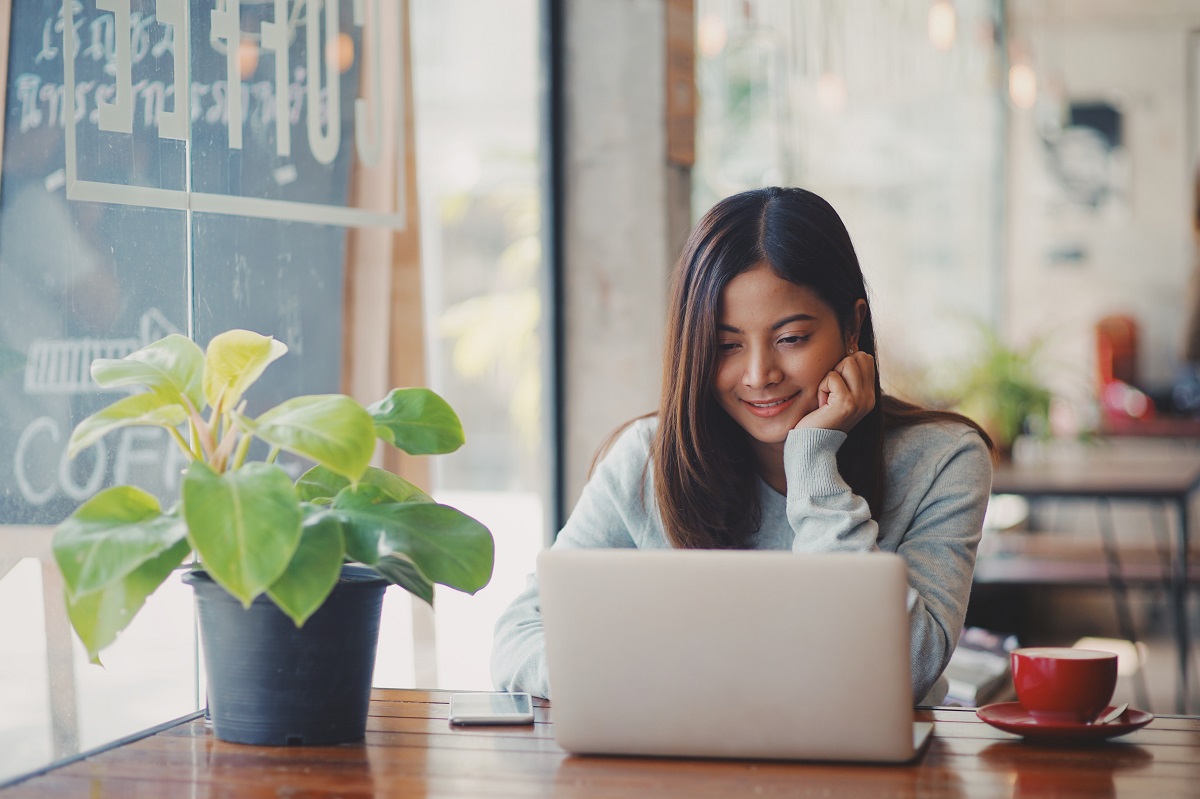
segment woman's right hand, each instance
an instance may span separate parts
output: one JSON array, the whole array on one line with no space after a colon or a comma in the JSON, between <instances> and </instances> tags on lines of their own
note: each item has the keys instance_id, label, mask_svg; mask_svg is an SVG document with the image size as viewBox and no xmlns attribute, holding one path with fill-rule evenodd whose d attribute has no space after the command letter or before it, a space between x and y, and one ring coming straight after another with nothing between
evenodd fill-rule
<instances>
[{"instance_id":1,"label":"woman's right hand","mask_svg":"<svg viewBox=\"0 0 1200 799\"><path fill-rule=\"evenodd\" d=\"M843 358L823 379L818 390L818 408L805 416L797 423L796 428L816 428L840 430L847 433L875 407L875 363L872 355L858 350Z\"/></svg>"}]
</instances>

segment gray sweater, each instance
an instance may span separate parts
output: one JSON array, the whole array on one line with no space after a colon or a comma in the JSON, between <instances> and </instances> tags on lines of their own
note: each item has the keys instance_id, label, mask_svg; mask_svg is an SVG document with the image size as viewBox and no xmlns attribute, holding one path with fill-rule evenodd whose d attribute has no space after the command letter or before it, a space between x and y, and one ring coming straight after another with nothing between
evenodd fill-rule
<instances>
[{"instance_id":1,"label":"gray sweater","mask_svg":"<svg viewBox=\"0 0 1200 799\"><path fill-rule=\"evenodd\" d=\"M991 486L991 459L985 444L974 430L958 422L939 422L895 429L885 440L886 484L882 517L876 524L865 499L853 493L837 470L836 453L847 436L838 430L806 429L791 430L785 444L786 498L759 480L762 519L753 548L787 550L799 553L887 551L899 553L908 563L910 586L907 599L911 628L911 659L914 701L935 705L945 697L945 680L938 680L956 644L965 617L977 546ZM669 547L656 506L648 457L657 418L638 421L622 434L596 470L553 546L557 548ZM493 680L498 689L550 697L536 575L530 575L527 586L497 621L491 664ZM784 615L795 611L790 608L764 609L764 613Z\"/></svg>"}]
</instances>

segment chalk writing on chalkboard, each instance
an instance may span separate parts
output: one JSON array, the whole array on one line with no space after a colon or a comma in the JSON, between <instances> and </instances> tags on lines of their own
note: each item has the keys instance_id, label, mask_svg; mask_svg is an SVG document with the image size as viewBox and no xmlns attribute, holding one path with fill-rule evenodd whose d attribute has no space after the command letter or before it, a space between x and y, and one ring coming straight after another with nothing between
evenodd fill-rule
<instances>
[{"instance_id":1,"label":"chalk writing on chalkboard","mask_svg":"<svg viewBox=\"0 0 1200 799\"><path fill-rule=\"evenodd\" d=\"M26 0L14 5L7 87L4 196L0 211L0 368L0 454L0 524L55 524L106 484L137 484L167 505L177 499L180 456L164 429L116 429L71 460L65 453L74 425L112 400L89 376L95 358L120 358L179 328L199 342L234 326L278 336L298 357L276 367L254 402L269 408L274 396L336 391L340 384L342 275L350 223L392 227L400 206L390 196L352 190L359 180L391 186L400 139L391 129L398 124L399 13L390 0L264 0ZM311 89L309 51L318 53L319 82ZM299 474L306 464L281 458L280 465ZM176 109L184 111L182 131L170 129ZM332 162L326 158L330 141L339 143ZM225 13L239 11L237 31ZM382 73L383 96L371 84ZM238 62L231 80L230 55Z\"/></svg>"},{"instance_id":2,"label":"chalk writing on chalkboard","mask_svg":"<svg viewBox=\"0 0 1200 799\"><path fill-rule=\"evenodd\" d=\"M70 339L34 339L25 363L24 390L26 394L63 394L106 391L91 379L90 366L98 358L119 359L172 333L183 332L168 321L158 309L151 308L141 316L139 336L135 338L103 339L90 338ZM108 389L128 394L128 388Z\"/></svg>"},{"instance_id":3,"label":"chalk writing on chalkboard","mask_svg":"<svg viewBox=\"0 0 1200 799\"><path fill-rule=\"evenodd\" d=\"M24 388L25 394L90 394L106 391L92 380L89 367L95 358L120 358L168 334L181 332L157 309L151 308L141 316L138 338L104 339L89 338L67 339L35 339L31 345L25 366ZM19 492L27 503L36 506L46 503L60 492L77 501L86 499L97 492L106 476L107 444L103 438L94 444L90 470L86 470L82 480L71 471L66 453L67 431L63 430L59 420L51 416L41 416L31 421L22 431L14 449L13 472ZM134 467L162 468L161 483L170 490L176 490L182 458L168 442L164 430L128 428L118 435L114 470L116 481L125 482ZM27 465L27 459L36 447L59 450L59 465L54 482L38 486ZM131 389L124 387L110 390L127 394Z\"/></svg>"},{"instance_id":4,"label":"chalk writing on chalkboard","mask_svg":"<svg viewBox=\"0 0 1200 799\"><path fill-rule=\"evenodd\" d=\"M361 43L361 96L355 98L349 127L357 162L367 169L379 165L384 142L396 153L403 153L405 127L398 118L404 103L382 97L384 46L397 51L402 32L382 30L380 0L353 0L351 37L343 29L337 0L274 0L274 19L262 21L256 39L242 30L239 2L219 3L209 12L207 46L224 53L224 79L207 81L191 80L189 17L185 0L157 0L155 15L131 10L131 0L108 0L92 17L77 3L65 2L59 14L43 21L41 46L34 64L62 57L61 84L29 71L18 74L13 84L20 104L20 131L30 131L47 124L66 127L66 195L70 199L351 226L406 227L404 157L392 157L396 190L387 209L354 208L307 201L145 186L88 179L79 174L76 125L84 120L104 133L132 134L135 126L155 129L159 138L190 140L194 124L219 125L225 129L224 145L228 151L242 151L246 125L270 129L275 158L288 159L293 154L292 127L303 122L304 164L331 165L343 147L343 124L339 114L347 56L353 60L357 41ZM169 63L170 80L135 79L135 66L160 60ZM77 79L77 62L103 63L103 80ZM273 76L264 80L243 80L243 73L254 74L260 58L274 58ZM292 183L296 162L275 167L279 187ZM199 143L211 145L216 137L203 136Z\"/></svg>"}]
</instances>

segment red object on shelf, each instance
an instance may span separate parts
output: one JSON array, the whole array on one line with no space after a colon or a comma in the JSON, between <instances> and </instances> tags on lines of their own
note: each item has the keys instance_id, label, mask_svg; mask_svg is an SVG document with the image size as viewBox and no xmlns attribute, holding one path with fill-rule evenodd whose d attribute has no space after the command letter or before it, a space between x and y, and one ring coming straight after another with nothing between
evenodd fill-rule
<instances>
[{"instance_id":1,"label":"red object on shelf","mask_svg":"<svg viewBox=\"0 0 1200 799\"><path fill-rule=\"evenodd\" d=\"M1101 318L1096 325L1096 347L1098 386L1098 395L1105 417L1110 420L1148 420L1155 416L1154 404L1150 397L1137 388L1138 376L1137 352L1138 328L1136 320L1130 315L1115 315Z\"/></svg>"},{"instance_id":2,"label":"red object on shelf","mask_svg":"<svg viewBox=\"0 0 1200 799\"><path fill-rule=\"evenodd\" d=\"M1138 330L1136 321L1130 315L1115 315L1101 318L1096 325L1097 364L1100 387L1117 380L1130 384L1137 384L1137 344Z\"/></svg>"}]
</instances>

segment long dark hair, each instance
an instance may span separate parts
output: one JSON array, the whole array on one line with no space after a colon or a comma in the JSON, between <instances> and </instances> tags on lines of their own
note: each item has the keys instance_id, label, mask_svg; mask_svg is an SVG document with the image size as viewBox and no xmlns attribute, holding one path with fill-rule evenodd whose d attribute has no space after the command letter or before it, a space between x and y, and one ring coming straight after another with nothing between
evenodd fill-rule
<instances>
[{"instance_id":1,"label":"long dark hair","mask_svg":"<svg viewBox=\"0 0 1200 799\"><path fill-rule=\"evenodd\" d=\"M712 390L717 367L717 313L722 290L736 276L765 262L778 277L809 288L834 310L843 332L852 328L857 300L868 302L857 341L859 349L878 359L872 318L863 275L848 232L831 204L805 189L774 187L743 192L720 201L701 219L690 234L673 274L663 365L663 379L658 428L651 446L655 495L668 539L678 548L747 548L761 520L757 486L758 474L747 433L719 407ZM877 364L875 383L876 406L851 431L837 454L839 472L854 492L867 500L874 518L881 517L885 485L884 440L887 429L952 418L975 428L991 448L991 441L977 424L957 414L923 408L882 394Z\"/></svg>"}]
</instances>

